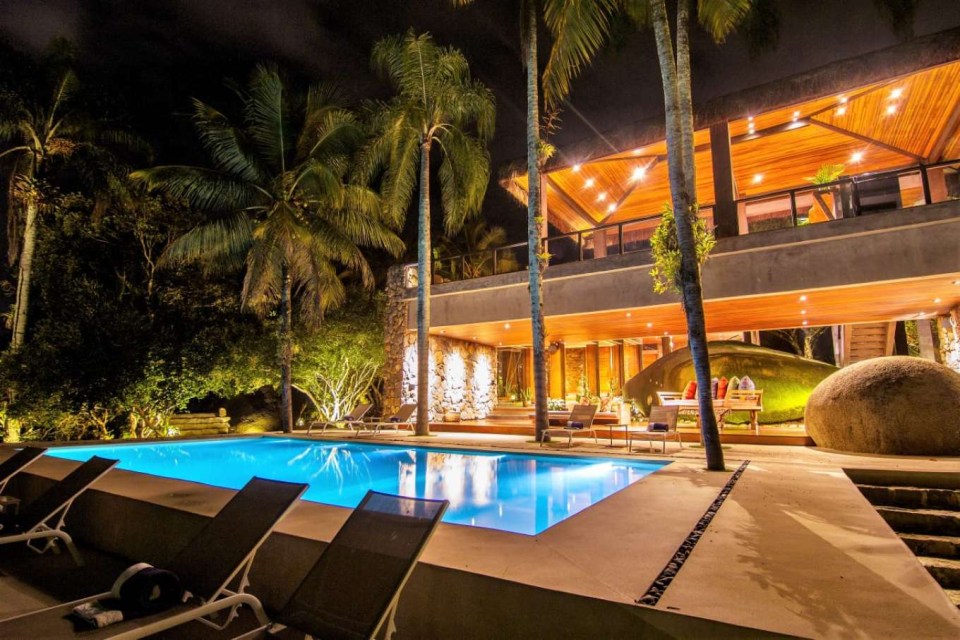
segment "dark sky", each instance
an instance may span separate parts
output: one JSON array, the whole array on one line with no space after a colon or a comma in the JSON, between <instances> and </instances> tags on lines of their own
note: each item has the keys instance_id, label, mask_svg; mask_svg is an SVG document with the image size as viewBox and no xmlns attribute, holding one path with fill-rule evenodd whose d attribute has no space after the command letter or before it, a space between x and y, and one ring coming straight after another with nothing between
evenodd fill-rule
<instances>
[{"instance_id":1,"label":"dark sky","mask_svg":"<svg viewBox=\"0 0 960 640\"><path fill-rule=\"evenodd\" d=\"M223 78L243 79L256 61L276 62L300 77L338 82L353 99L385 95L387 88L369 72L370 45L381 37L411 28L432 32L438 41L461 48L470 61L473 72L495 92L498 103L497 133L491 149L495 169L524 155L524 77L520 62L517 0L477 0L470 9L455 9L445 0L0 0L0 36L21 50L40 51L53 37L65 36L78 45L82 72L116 91L138 127L155 138L163 162L181 162L191 141L181 114L188 112L191 95L218 104L228 103ZM742 39L734 35L720 48L701 36L694 42L695 101L707 99L898 43L890 27L878 17L873 0L778 0L783 14L778 48L752 60ZM652 34L630 32L601 55L575 86L571 101L578 114L567 108L556 141L558 145L590 138L621 123L653 117L662 112L662 96ZM919 35L960 26L960 0L921 0L914 31ZM491 185L485 206L485 217L507 227L512 239L521 239L525 213L499 186Z\"/></svg>"}]
</instances>

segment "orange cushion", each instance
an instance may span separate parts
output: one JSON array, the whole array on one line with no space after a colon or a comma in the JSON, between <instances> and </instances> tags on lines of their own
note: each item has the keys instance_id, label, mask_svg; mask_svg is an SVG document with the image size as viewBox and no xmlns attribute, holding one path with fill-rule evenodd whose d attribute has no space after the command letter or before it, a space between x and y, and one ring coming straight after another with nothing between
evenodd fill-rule
<instances>
[{"instance_id":1,"label":"orange cushion","mask_svg":"<svg viewBox=\"0 0 960 640\"><path fill-rule=\"evenodd\" d=\"M725 377L721 377L718 384L717 399L725 399L728 387L728 379Z\"/></svg>"},{"instance_id":2,"label":"orange cushion","mask_svg":"<svg viewBox=\"0 0 960 640\"><path fill-rule=\"evenodd\" d=\"M683 400L691 400L696 397L697 389L697 385L696 381L691 380L686 386L683 393Z\"/></svg>"}]
</instances>

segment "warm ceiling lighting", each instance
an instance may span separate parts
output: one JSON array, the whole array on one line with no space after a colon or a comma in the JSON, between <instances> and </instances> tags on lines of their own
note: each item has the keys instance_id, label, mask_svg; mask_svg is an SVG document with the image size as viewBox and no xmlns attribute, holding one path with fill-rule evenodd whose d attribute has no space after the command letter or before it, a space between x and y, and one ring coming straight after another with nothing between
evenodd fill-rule
<instances>
[{"instance_id":1,"label":"warm ceiling lighting","mask_svg":"<svg viewBox=\"0 0 960 640\"><path fill-rule=\"evenodd\" d=\"M895 100L900 98L903 94L903 89L901 88L896 88L891 91L890 95L890 99L891 99Z\"/></svg>"},{"instance_id":2,"label":"warm ceiling lighting","mask_svg":"<svg viewBox=\"0 0 960 640\"><path fill-rule=\"evenodd\" d=\"M579 164L574 164L571 168L573 172L579 172L581 168L581 165Z\"/></svg>"},{"instance_id":3,"label":"warm ceiling lighting","mask_svg":"<svg viewBox=\"0 0 960 640\"><path fill-rule=\"evenodd\" d=\"M941 298L937 297L939 298L936 298L932 301L936 304L939 304L941 302Z\"/></svg>"},{"instance_id":4,"label":"warm ceiling lighting","mask_svg":"<svg viewBox=\"0 0 960 640\"><path fill-rule=\"evenodd\" d=\"M641 180L645 177L646 173L646 168L642 167L638 167L633 170L631 177L633 181L637 181Z\"/></svg>"},{"instance_id":5,"label":"warm ceiling lighting","mask_svg":"<svg viewBox=\"0 0 960 640\"><path fill-rule=\"evenodd\" d=\"M617 207L616 203L612 203L608 205L607 210L608 213L612 213L612 212L616 211Z\"/></svg>"},{"instance_id":6,"label":"warm ceiling lighting","mask_svg":"<svg viewBox=\"0 0 960 640\"><path fill-rule=\"evenodd\" d=\"M598 201L596 202L601 202L605 200L607 196L606 192L600 192L597 196L596 200Z\"/></svg>"},{"instance_id":7,"label":"warm ceiling lighting","mask_svg":"<svg viewBox=\"0 0 960 640\"><path fill-rule=\"evenodd\" d=\"M440 331L441 335L445 334L445 330L442 330Z\"/></svg>"},{"instance_id":8,"label":"warm ceiling lighting","mask_svg":"<svg viewBox=\"0 0 960 640\"><path fill-rule=\"evenodd\" d=\"M845 106L841 106L837 108L836 113L839 117L845 115L846 111L846 107Z\"/></svg>"},{"instance_id":9,"label":"warm ceiling lighting","mask_svg":"<svg viewBox=\"0 0 960 640\"><path fill-rule=\"evenodd\" d=\"M477 340L477 336L473 336L472 339L472 340L476 341Z\"/></svg>"},{"instance_id":10,"label":"warm ceiling lighting","mask_svg":"<svg viewBox=\"0 0 960 640\"><path fill-rule=\"evenodd\" d=\"M511 326L509 323L505 323L504 325L504 329L507 330L509 330Z\"/></svg>"},{"instance_id":11,"label":"warm ceiling lighting","mask_svg":"<svg viewBox=\"0 0 960 640\"><path fill-rule=\"evenodd\" d=\"M921 317L925 316L925 312L922 311L917 314Z\"/></svg>"},{"instance_id":12,"label":"warm ceiling lighting","mask_svg":"<svg viewBox=\"0 0 960 640\"><path fill-rule=\"evenodd\" d=\"M792 115L792 118L794 122L797 122L800 116L800 111L794 111Z\"/></svg>"},{"instance_id":13,"label":"warm ceiling lighting","mask_svg":"<svg viewBox=\"0 0 960 640\"><path fill-rule=\"evenodd\" d=\"M850 159L851 163L860 163L864 158L864 153L860 151L855 151L857 152L852 153Z\"/></svg>"},{"instance_id":14,"label":"warm ceiling lighting","mask_svg":"<svg viewBox=\"0 0 960 640\"><path fill-rule=\"evenodd\" d=\"M584 183L584 188L590 188L594 186L595 182L594 178L588 178Z\"/></svg>"},{"instance_id":15,"label":"warm ceiling lighting","mask_svg":"<svg viewBox=\"0 0 960 640\"><path fill-rule=\"evenodd\" d=\"M954 280L952 284L956 286L960 286L960 280Z\"/></svg>"},{"instance_id":16,"label":"warm ceiling lighting","mask_svg":"<svg viewBox=\"0 0 960 640\"><path fill-rule=\"evenodd\" d=\"M845 96L840 96L839 99L839 103L841 104L845 104L848 102L848 98Z\"/></svg>"},{"instance_id":17,"label":"warm ceiling lighting","mask_svg":"<svg viewBox=\"0 0 960 640\"><path fill-rule=\"evenodd\" d=\"M806 315L807 313L808 312L804 309L802 309L800 313L802 314L800 315Z\"/></svg>"},{"instance_id":18,"label":"warm ceiling lighting","mask_svg":"<svg viewBox=\"0 0 960 640\"><path fill-rule=\"evenodd\" d=\"M896 113L897 109L897 105L895 104L889 104L886 110L887 115L892 115Z\"/></svg>"},{"instance_id":19,"label":"warm ceiling lighting","mask_svg":"<svg viewBox=\"0 0 960 640\"><path fill-rule=\"evenodd\" d=\"M802 302L804 302L808 300L807 295L804 294L799 297L799 301Z\"/></svg>"},{"instance_id":20,"label":"warm ceiling lighting","mask_svg":"<svg viewBox=\"0 0 960 640\"><path fill-rule=\"evenodd\" d=\"M637 148L632 151L633 155L641 155L643 148Z\"/></svg>"},{"instance_id":21,"label":"warm ceiling lighting","mask_svg":"<svg viewBox=\"0 0 960 640\"><path fill-rule=\"evenodd\" d=\"M665 336L669 336L669 333L666 331L665 330L663 335Z\"/></svg>"},{"instance_id":22,"label":"warm ceiling lighting","mask_svg":"<svg viewBox=\"0 0 960 640\"><path fill-rule=\"evenodd\" d=\"M803 327L804 326L808 325L808 321L807 320L803 320L802 323Z\"/></svg>"},{"instance_id":23,"label":"warm ceiling lighting","mask_svg":"<svg viewBox=\"0 0 960 640\"><path fill-rule=\"evenodd\" d=\"M626 312L626 317L631 317L632 315L632 313L630 312Z\"/></svg>"},{"instance_id":24,"label":"warm ceiling lighting","mask_svg":"<svg viewBox=\"0 0 960 640\"><path fill-rule=\"evenodd\" d=\"M752 180L753 184L758 184L762 183L763 179L763 174L758 173L754 175Z\"/></svg>"},{"instance_id":25,"label":"warm ceiling lighting","mask_svg":"<svg viewBox=\"0 0 960 640\"><path fill-rule=\"evenodd\" d=\"M653 323L652 322L648 322L646 326L648 327L646 328L651 328L653 327Z\"/></svg>"},{"instance_id":26,"label":"warm ceiling lighting","mask_svg":"<svg viewBox=\"0 0 960 640\"><path fill-rule=\"evenodd\" d=\"M748 122L752 122L751 123L754 121L754 117L752 116L748 116Z\"/></svg>"}]
</instances>

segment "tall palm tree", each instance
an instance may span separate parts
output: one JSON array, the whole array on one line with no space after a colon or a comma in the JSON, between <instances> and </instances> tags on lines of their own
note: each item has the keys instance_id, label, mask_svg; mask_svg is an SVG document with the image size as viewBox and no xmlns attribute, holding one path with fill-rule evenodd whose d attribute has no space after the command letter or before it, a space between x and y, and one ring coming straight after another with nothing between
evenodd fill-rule
<instances>
[{"instance_id":1,"label":"tall palm tree","mask_svg":"<svg viewBox=\"0 0 960 640\"><path fill-rule=\"evenodd\" d=\"M260 66L255 69L246 87L237 91L241 106L240 118L235 122L211 106L195 99L193 121L199 139L210 158L212 167L162 166L134 173L133 178L209 213L211 218L172 242L162 260L196 262L212 273L244 268L242 305L263 316L276 310L280 335L281 423L287 433L293 427L291 374L293 355L292 308L297 297L301 319L308 323L318 324L326 310L344 303L345 289L339 269L344 267L366 286L373 286L373 277L360 246L384 249L398 255L403 249L403 244L381 219L380 200L371 189L348 181L353 152L362 142L362 128L354 114L336 104L334 91L318 84L304 94L293 91L274 68Z\"/></svg>"},{"instance_id":2,"label":"tall palm tree","mask_svg":"<svg viewBox=\"0 0 960 640\"><path fill-rule=\"evenodd\" d=\"M401 36L388 37L375 44L372 54L373 67L391 82L397 94L389 102L377 104L373 116L376 138L367 150L364 164L368 177L381 168L385 169L381 182L381 191L392 220L400 221L409 207L414 190L419 187L418 215L417 382L417 435L429 435L429 341L431 270L430 197L431 153L435 143L441 155L438 171L444 225L448 234L460 228L466 219L479 212L489 179L489 156L484 144L494 132L495 105L492 93L481 83L471 77L467 61L457 49L437 46L428 34L417 35L412 30Z\"/></svg>"},{"instance_id":3,"label":"tall palm tree","mask_svg":"<svg viewBox=\"0 0 960 640\"><path fill-rule=\"evenodd\" d=\"M53 171L51 165L58 165L80 155L89 160L94 156L103 156L105 146L145 152L147 148L136 136L114 129L84 113L75 103L75 93L78 87L77 78L69 68L61 68L53 73L53 82L48 86L41 83L36 96L26 89L21 93L0 90L0 162L8 174L8 262L18 265L16 295L11 324L12 331L11 348L17 350L26 340L31 284L37 233L44 196L49 195ZM117 178L99 166L89 172L83 172L94 192L100 195L117 186Z\"/></svg>"},{"instance_id":4,"label":"tall palm tree","mask_svg":"<svg viewBox=\"0 0 960 640\"><path fill-rule=\"evenodd\" d=\"M540 86L542 80L547 107L556 109L569 92L571 81L602 45L606 37L611 14L618 5L618 0L520 0L521 41L526 79L527 121L526 132L526 152L528 181L527 202L528 286L530 296L535 408L535 434L538 442L548 427L547 359L543 310L543 272L545 255L542 245L542 229L545 225L541 175L541 169L551 153L551 147L541 138L540 105ZM540 75L538 52L538 28L541 12L554 40L542 79ZM458 7L470 4L475 0L452 0Z\"/></svg>"}]
</instances>

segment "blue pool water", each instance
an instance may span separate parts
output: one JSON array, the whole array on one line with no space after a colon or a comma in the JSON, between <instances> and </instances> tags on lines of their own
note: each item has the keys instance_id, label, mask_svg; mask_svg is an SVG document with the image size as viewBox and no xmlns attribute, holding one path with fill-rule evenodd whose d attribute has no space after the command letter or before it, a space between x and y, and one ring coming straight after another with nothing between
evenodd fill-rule
<instances>
[{"instance_id":1,"label":"blue pool water","mask_svg":"<svg viewBox=\"0 0 960 640\"><path fill-rule=\"evenodd\" d=\"M420 447L406 447L269 437L147 444L76 446L49 449L47 455L81 461L94 455L121 460L118 468L239 490L253 475L276 480L310 483L304 499L344 507L355 507L369 489L408 496L446 499L451 502L443 521L530 535L539 533L665 466L668 462L522 454Z\"/></svg>"}]
</instances>

